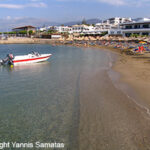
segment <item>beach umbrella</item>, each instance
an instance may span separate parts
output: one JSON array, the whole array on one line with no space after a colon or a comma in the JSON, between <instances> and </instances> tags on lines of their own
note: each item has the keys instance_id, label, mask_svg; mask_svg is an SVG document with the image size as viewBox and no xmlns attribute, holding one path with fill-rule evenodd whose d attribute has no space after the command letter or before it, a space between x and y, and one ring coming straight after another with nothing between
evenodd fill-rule
<instances>
[{"instance_id":1,"label":"beach umbrella","mask_svg":"<svg viewBox=\"0 0 150 150\"><path fill-rule=\"evenodd\" d=\"M138 43L142 44L146 44L146 42L145 41L141 41Z\"/></svg>"}]
</instances>

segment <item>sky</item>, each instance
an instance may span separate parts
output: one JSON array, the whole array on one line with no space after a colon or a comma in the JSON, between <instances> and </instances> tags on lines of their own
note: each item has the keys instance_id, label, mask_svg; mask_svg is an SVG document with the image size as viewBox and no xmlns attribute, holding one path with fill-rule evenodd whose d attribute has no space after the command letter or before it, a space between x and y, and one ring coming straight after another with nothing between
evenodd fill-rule
<instances>
[{"instance_id":1,"label":"sky","mask_svg":"<svg viewBox=\"0 0 150 150\"><path fill-rule=\"evenodd\" d=\"M7 27L10 23L12 25L10 26L18 25L22 23L25 24L27 21L27 23L36 24L44 22L48 23L52 22L63 23L71 21L76 21L84 19L98 18L103 20L108 18L117 16L118 17L130 17L134 18L141 17L150 17L150 0L0 0L0 30L3 26Z\"/></svg>"}]
</instances>

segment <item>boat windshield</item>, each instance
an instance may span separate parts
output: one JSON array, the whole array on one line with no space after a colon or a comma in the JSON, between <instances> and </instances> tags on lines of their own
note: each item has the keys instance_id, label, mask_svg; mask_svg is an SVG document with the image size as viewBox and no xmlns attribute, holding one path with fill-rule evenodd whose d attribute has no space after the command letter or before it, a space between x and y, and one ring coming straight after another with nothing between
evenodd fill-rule
<instances>
[{"instance_id":1,"label":"boat windshield","mask_svg":"<svg viewBox=\"0 0 150 150\"><path fill-rule=\"evenodd\" d=\"M32 51L32 54L36 56L39 56L40 54L38 52Z\"/></svg>"}]
</instances>

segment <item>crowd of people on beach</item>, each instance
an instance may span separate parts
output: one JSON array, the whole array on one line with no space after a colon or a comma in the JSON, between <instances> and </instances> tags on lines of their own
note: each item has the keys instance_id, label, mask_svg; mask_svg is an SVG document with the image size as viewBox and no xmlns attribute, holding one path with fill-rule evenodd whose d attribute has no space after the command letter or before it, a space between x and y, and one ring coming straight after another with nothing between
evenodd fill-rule
<instances>
[{"instance_id":1,"label":"crowd of people on beach","mask_svg":"<svg viewBox=\"0 0 150 150\"><path fill-rule=\"evenodd\" d=\"M91 40L87 41L81 41L75 40L73 41L61 41L61 43L66 45L83 46L87 47L92 46L94 47L98 46L102 46L120 50L120 52L128 52L128 54L134 54L141 53L150 52L150 44L146 43L148 42L140 41L123 41L103 40L89 41Z\"/></svg>"},{"instance_id":2,"label":"crowd of people on beach","mask_svg":"<svg viewBox=\"0 0 150 150\"><path fill-rule=\"evenodd\" d=\"M10 38L7 40L0 40L1 44L12 43L45 43L55 45L68 45L86 47L99 47L112 48L120 51L121 53L124 52L127 54L138 54L149 53L150 51L150 42L149 44L150 38L148 41L148 38L137 38L119 37L98 37L94 38L90 37L83 38L83 36L81 40L81 38L75 38L72 40L67 39L63 40L55 40L35 38Z\"/></svg>"}]
</instances>

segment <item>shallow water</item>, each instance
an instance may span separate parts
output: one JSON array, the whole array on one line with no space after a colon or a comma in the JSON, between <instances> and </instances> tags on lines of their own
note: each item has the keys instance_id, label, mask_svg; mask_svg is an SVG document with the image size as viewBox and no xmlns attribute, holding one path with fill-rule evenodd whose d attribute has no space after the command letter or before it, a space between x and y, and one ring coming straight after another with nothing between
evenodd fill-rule
<instances>
[{"instance_id":1,"label":"shallow water","mask_svg":"<svg viewBox=\"0 0 150 150\"><path fill-rule=\"evenodd\" d=\"M111 56L113 56L110 52L104 51L100 51L96 49L85 48L80 48L61 46L40 45L40 44L34 45L30 44L22 45L24 44L16 45L11 45L0 45L0 56L1 58L5 57L7 53L12 53L15 55L23 55L28 53L34 50L40 53L51 53L52 57L46 62L34 64L32 65L16 66L14 68L4 67L0 67L0 142L6 141L29 142L41 141L42 142L61 142L65 143L65 149L69 149L71 147L78 150L78 135L80 108L80 77L83 70L89 74L95 74L102 70L106 71L109 69L113 60Z\"/></svg>"}]
</instances>

